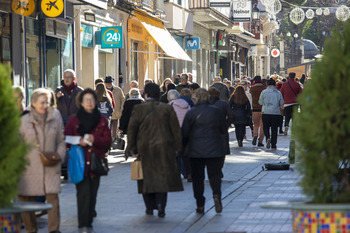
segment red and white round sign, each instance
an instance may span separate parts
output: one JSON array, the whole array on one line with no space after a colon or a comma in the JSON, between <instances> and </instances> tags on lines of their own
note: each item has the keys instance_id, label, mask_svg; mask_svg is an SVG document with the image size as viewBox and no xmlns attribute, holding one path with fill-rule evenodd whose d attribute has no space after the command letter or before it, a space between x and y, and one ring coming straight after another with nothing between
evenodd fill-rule
<instances>
[{"instance_id":1,"label":"red and white round sign","mask_svg":"<svg viewBox=\"0 0 350 233\"><path fill-rule=\"evenodd\" d=\"M271 54L272 57L278 57L280 55L280 51L279 50L275 48L276 49L272 49Z\"/></svg>"}]
</instances>

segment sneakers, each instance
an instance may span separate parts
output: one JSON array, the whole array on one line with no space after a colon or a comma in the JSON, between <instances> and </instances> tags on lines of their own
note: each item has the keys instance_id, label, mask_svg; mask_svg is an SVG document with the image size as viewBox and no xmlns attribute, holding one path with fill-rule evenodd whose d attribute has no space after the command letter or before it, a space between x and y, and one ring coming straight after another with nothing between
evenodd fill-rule
<instances>
[{"instance_id":1,"label":"sneakers","mask_svg":"<svg viewBox=\"0 0 350 233\"><path fill-rule=\"evenodd\" d=\"M258 143L258 147L264 147L264 144L262 143Z\"/></svg>"},{"instance_id":2,"label":"sneakers","mask_svg":"<svg viewBox=\"0 0 350 233\"><path fill-rule=\"evenodd\" d=\"M223 208L222 206L221 199L218 195L214 195L213 197L215 206L215 210L217 213L221 213Z\"/></svg>"},{"instance_id":3,"label":"sneakers","mask_svg":"<svg viewBox=\"0 0 350 233\"><path fill-rule=\"evenodd\" d=\"M253 138L252 145L254 145L255 146L257 142L257 136L254 136Z\"/></svg>"},{"instance_id":4,"label":"sneakers","mask_svg":"<svg viewBox=\"0 0 350 233\"><path fill-rule=\"evenodd\" d=\"M285 136L289 133L288 132L289 127L287 125L284 130L284 134Z\"/></svg>"},{"instance_id":5,"label":"sneakers","mask_svg":"<svg viewBox=\"0 0 350 233\"><path fill-rule=\"evenodd\" d=\"M270 149L271 143L271 139L269 138L267 139L266 148L269 149Z\"/></svg>"}]
</instances>

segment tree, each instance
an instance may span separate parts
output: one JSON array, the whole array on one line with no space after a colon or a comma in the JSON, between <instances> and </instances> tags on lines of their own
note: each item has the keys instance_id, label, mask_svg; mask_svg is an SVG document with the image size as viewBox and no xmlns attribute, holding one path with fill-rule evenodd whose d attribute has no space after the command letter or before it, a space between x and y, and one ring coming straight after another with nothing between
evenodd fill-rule
<instances>
[{"instance_id":1,"label":"tree","mask_svg":"<svg viewBox=\"0 0 350 233\"><path fill-rule=\"evenodd\" d=\"M0 63L0 110L1 108L0 121L1 128L0 133L0 182L0 207L7 207L16 196L18 187L19 180L25 168L26 163L25 156L28 151L29 147L21 138L19 133L20 121L20 112L16 105L16 101L13 96L13 91L11 86L10 73L10 68Z\"/></svg>"}]
</instances>

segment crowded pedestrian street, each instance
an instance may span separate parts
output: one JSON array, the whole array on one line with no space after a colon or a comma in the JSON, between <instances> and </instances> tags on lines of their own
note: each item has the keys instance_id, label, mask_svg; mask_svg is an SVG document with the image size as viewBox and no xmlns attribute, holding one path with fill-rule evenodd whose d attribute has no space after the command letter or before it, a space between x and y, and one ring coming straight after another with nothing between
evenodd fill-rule
<instances>
[{"instance_id":1,"label":"crowded pedestrian street","mask_svg":"<svg viewBox=\"0 0 350 233\"><path fill-rule=\"evenodd\" d=\"M222 196L223 210L221 214L216 214L208 180L206 178L205 189L206 202L204 215L196 213L196 205L192 190L192 184L183 179L184 191L169 193L165 219L146 215L142 196L137 193L137 183L130 180L130 163L133 159L125 161L123 152L119 150L112 150L108 157L110 170L108 175L101 178L96 208L97 216L94 220L94 231L98 233L105 233L128 232L132 233L143 232L175 233L184 232L199 232L203 233L212 232L268 232L272 233L285 232L292 232L292 214L290 210L262 209L261 205L269 201L286 201L303 199L300 189L296 184L298 180L298 175L291 165L291 170L275 171L262 170L265 162L288 162L288 157L290 136L278 135L278 149L274 151L261 147L251 146L252 137L247 129L247 138L244 142L242 147L238 147L234 134L234 128L230 128L230 144L231 154L226 158L223 170L224 176L222 183ZM61 232L70 233L76 232L77 218L76 193L74 184L63 181L61 194L59 195L61 206ZM39 232L47 232L47 215L38 218Z\"/></svg>"}]
</instances>

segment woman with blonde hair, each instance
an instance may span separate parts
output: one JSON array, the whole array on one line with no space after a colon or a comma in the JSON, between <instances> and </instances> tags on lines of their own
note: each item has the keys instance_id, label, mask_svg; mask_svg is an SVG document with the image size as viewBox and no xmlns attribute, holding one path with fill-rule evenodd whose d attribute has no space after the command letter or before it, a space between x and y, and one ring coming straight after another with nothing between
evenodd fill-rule
<instances>
[{"instance_id":1,"label":"woman with blonde hair","mask_svg":"<svg viewBox=\"0 0 350 233\"><path fill-rule=\"evenodd\" d=\"M45 166L40 157L38 152L56 152L63 162L66 153L66 149L63 132L63 123L61 115L58 110L54 109L50 106L51 94L49 90L43 88L39 88L34 90L31 96L31 105L22 117L21 122L20 132L24 140L28 143L33 145L33 149L26 155L29 162L23 175L19 183L19 200L25 202L34 202L38 196L45 196L48 204L52 204L52 209L48 210L48 229L50 233L59 233L60 217L58 193L60 192L61 181L60 179L61 161L52 166ZM22 213L22 218L27 232L37 232L38 229L34 212Z\"/></svg>"},{"instance_id":2,"label":"woman with blonde hair","mask_svg":"<svg viewBox=\"0 0 350 233\"><path fill-rule=\"evenodd\" d=\"M106 117L109 121L113 111L113 109L112 100L109 95L106 88L104 83L98 83L96 86L96 90L95 90L97 98L97 107L100 113Z\"/></svg>"},{"instance_id":3,"label":"woman with blonde hair","mask_svg":"<svg viewBox=\"0 0 350 233\"><path fill-rule=\"evenodd\" d=\"M164 80L161 86L160 87L160 96L161 96L168 91L168 86L171 82L173 85L173 81L169 78L168 78L164 79Z\"/></svg>"},{"instance_id":4,"label":"woman with blonde hair","mask_svg":"<svg viewBox=\"0 0 350 233\"><path fill-rule=\"evenodd\" d=\"M233 124L235 125L235 129L236 137L239 147L243 147L243 140L244 136L246 133L246 126L250 124L249 122L249 118L251 115L251 109L250 102L244 89L242 86L237 86L234 91L230 98L229 102L232 109L234 113L234 119Z\"/></svg>"}]
</instances>

